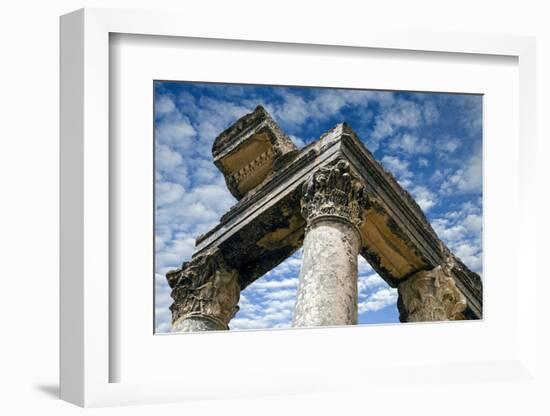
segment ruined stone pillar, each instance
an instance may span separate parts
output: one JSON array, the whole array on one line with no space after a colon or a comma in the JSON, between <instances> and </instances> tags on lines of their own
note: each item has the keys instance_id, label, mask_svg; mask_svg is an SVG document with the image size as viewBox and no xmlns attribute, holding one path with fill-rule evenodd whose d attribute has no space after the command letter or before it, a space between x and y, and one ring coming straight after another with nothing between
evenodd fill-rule
<instances>
[{"instance_id":1,"label":"ruined stone pillar","mask_svg":"<svg viewBox=\"0 0 550 416\"><path fill-rule=\"evenodd\" d=\"M171 296L174 301L170 308L172 315L172 332L184 332L222 330L229 329L228 323L234 316L238 310L237 304L240 296L240 289L237 272L228 266L218 250L214 250L199 256L183 264L181 268L167 273L167 280L172 289Z\"/></svg>"},{"instance_id":2,"label":"ruined stone pillar","mask_svg":"<svg viewBox=\"0 0 550 416\"><path fill-rule=\"evenodd\" d=\"M361 244L361 238L359 227L363 219L363 211L367 204L363 185L355 178L350 170L348 162L340 161L336 165L318 170L304 185L301 203L302 213L307 223L303 248L303 256L293 322L294 327L345 325L357 324L358 290L358 278L357 259Z\"/></svg>"},{"instance_id":3,"label":"ruined stone pillar","mask_svg":"<svg viewBox=\"0 0 550 416\"><path fill-rule=\"evenodd\" d=\"M463 314L467 306L466 300L464 296L457 287L453 278L445 266L438 266L431 270L418 272L408 278L399 284L398 289L399 296L398 301L398 306L401 322L443 321L448 320L459 320L466 319Z\"/></svg>"}]
</instances>

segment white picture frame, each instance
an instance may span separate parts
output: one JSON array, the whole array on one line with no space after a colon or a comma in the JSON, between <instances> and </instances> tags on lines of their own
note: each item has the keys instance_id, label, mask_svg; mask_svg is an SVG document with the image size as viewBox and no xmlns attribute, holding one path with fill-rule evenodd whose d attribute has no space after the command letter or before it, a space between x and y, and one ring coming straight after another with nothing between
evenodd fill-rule
<instances>
[{"instance_id":1,"label":"white picture frame","mask_svg":"<svg viewBox=\"0 0 550 416\"><path fill-rule=\"evenodd\" d=\"M448 382L439 374L447 370L454 380L476 383L501 379L522 381L536 376L536 303L534 298L536 283L535 263L532 259L535 241L535 217L527 213L535 212L532 180L535 156L532 150L535 139L535 43L533 38L504 35L380 31L346 27L328 32L321 27L287 28L282 32L276 24L248 25L245 35L235 31L236 21L218 21L216 26L207 27L199 20L172 13L125 11L101 9L83 9L61 17L61 366L61 398L81 406L98 406L179 401L220 397L245 397L259 395L308 393L347 389L351 385L372 389L375 385L399 378L402 384L396 388L406 389L417 383ZM110 256L110 172L113 168L109 155L110 117L109 37L114 33L134 35L216 39L253 42L278 42L284 50L285 44L316 45L331 45L335 48L363 48L431 52L439 56L447 54L498 55L517 58L519 93L518 117L519 123L518 188L512 194L512 208L519 219L516 264L522 264L522 279L517 279L518 270L511 266L509 272L518 286L513 314L519 324L513 338L517 343L508 355L493 361L452 362L439 357L436 363L419 361L416 366L400 367L389 362L381 362L379 367L357 368L327 366L308 372L298 368L294 371L247 373L247 363L242 364L242 375L224 374L217 377L196 373L169 380L152 377L148 380L114 383L110 367L118 358L111 347L110 311L114 308L109 277L113 260ZM334 329L321 329L308 332L315 342L335 336ZM223 334L200 334L213 340ZM348 331L345 336L352 340L357 336ZM163 337L163 344L171 344L170 337ZM244 16L238 27L245 27L247 22ZM237 342L246 343L246 333ZM419 331L407 325L408 331ZM483 376L471 376L481 372Z\"/></svg>"}]
</instances>

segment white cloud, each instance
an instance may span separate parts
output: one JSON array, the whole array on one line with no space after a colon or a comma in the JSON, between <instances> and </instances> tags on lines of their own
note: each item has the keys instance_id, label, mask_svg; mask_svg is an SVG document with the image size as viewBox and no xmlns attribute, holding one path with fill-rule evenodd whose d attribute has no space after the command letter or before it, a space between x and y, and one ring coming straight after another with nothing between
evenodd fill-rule
<instances>
[{"instance_id":1,"label":"white cloud","mask_svg":"<svg viewBox=\"0 0 550 416\"><path fill-rule=\"evenodd\" d=\"M258 290L267 289L276 289L292 287L297 287L298 283L298 278L296 277L294 278L285 278L281 280L264 280L260 279L253 283L255 289L260 289Z\"/></svg>"},{"instance_id":2,"label":"white cloud","mask_svg":"<svg viewBox=\"0 0 550 416\"><path fill-rule=\"evenodd\" d=\"M176 145L182 148L188 148L193 144L193 140L196 135L196 131L187 118L179 116L176 119L158 121L155 131L155 138L158 144Z\"/></svg>"},{"instance_id":3,"label":"white cloud","mask_svg":"<svg viewBox=\"0 0 550 416\"><path fill-rule=\"evenodd\" d=\"M223 180L220 172L211 160L208 160L196 158L193 161L191 168L192 171L193 183L195 187L199 185L210 185Z\"/></svg>"},{"instance_id":4,"label":"white cloud","mask_svg":"<svg viewBox=\"0 0 550 416\"><path fill-rule=\"evenodd\" d=\"M155 276L155 322L156 332L161 333L170 332L171 318L169 307L172 302L170 295L170 289L164 275L156 273Z\"/></svg>"},{"instance_id":5,"label":"white cloud","mask_svg":"<svg viewBox=\"0 0 550 416\"><path fill-rule=\"evenodd\" d=\"M160 207L164 205L172 203L177 201L183 196L184 192L184 188L180 184L168 182L161 182L156 184L156 204Z\"/></svg>"},{"instance_id":6,"label":"white cloud","mask_svg":"<svg viewBox=\"0 0 550 416\"><path fill-rule=\"evenodd\" d=\"M303 139L293 135L290 135L290 137L293 142L298 148L302 148L306 145L306 141Z\"/></svg>"},{"instance_id":7,"label":"white cloud","mask_svg":"<svg viewBox=\"0 0 550 416\"><path fill-rule=\"evenodd\" d=\"M411 183L409 179L414 175L409 169L409 162L403 160L396 156L391 156L387 155L382 158L382 163L400 182L403 186L407 187Z\"/></svg>"},{"instance_id":8,"label":"white cloud","mask_svg":"<svg viewBox=\"0 0 550 416\"><path fill-rule=\"evenodd\" d=\"M347 105L348 97L347 95L341 93L340 91L331 89L323 90L315 97L312 104L315 108L315 111L321 116L331 116L340 112L343 107Z\"/></svg>"},{"instance_id":9,"label":"white cloud","mask_svg":"<svg viewBox=\"0 0 550 416\"><path fill-rule=\"evenodd\" d=\"M446 153L453 153L460 147L461 143L459 139L452 137L447 136L447 137L436 140L435 145L436 149Z\"/></svg>"},{"instance_id":10,"label":"white cloud","mask_svg":"<svg viewBox=\"0 0 550 416\"><path fill-rule=\"evenodd\" d=\"M268 315L278 314L279 317L281 313L286 317L292 313L295 303L295 299L274 300L270 300L267 304L266 313ZM276 318L279 319L281 318Z\"/></svg>"},{"instance_id":11,"label":"white cloud","mask_svg":"<svg viewBox=\"0 0 550 416\"><path fill-rule=\"evenodd\" d=\"M480 214L481 212L481 207L480 209L481 203L481 197L478 202L478 204L475 204L471 201L467 201L462 204L462 211L466 214Z\"/></svg>"},{"instance_id":12,"label":"white cloud","mask_svg":"<svg viewBox=\"0 0 550 416\"><path fill-rule=\"evenodd\" d=\"M432 192L425 186L415 186L411 192L419 206L420 206L422 210L426 212L435 205L436 205L437 201L436 195Z\"/></svg>"},{"instance_id":13,"label":"white cloud","mask_svg":"<svg viewBox=\"0 0 550 416\"><path fill-rule=\"evenodd\" d=\"M421 158L417 159L417 162L420 167L428 167L430 165L429 161L425 158Z\"/></svg>"},{"instance_id":14,"label":"white cloud","mask_svg":"<svg viewBox=\"0 0 550 416\"><path fill-rule=\"evenodd\" d=\"M448 242L453 242L464 238L465 234L465 227L461 224L456 224L450 225L449 220L438 218L432 221L432 225L434 229L440 238Z\"/></svg>"},{"instance_id":15,"label":"white cloud","mask_svg":"<svg viewBox=\"0 0 550 416\"><path fill-rule=\"evenodd\" d=\"M215 183L192 188L186 191L180 186L175 186L168 182L161 182L156 183L157 191L157 199L156 222L157 226L168 225L173 228L178 227L183 228L190 232L202 233L213 227L218 221L221 216L236 202L227 189L223 182L215 182Z\"/></svg>"},{"instance_id":16,"label":"white cloud","mask_svg":"<svg viewBox=\"0 0 550 416\"><path fill-rule=\"evenodd\" d=\"M232 330L254 329L267 328L283 328L291 326L295 302L295 295L294 291L282 291L286 295L280 297L283 299L276 299L281 292L274 291L269 293L269 298L265 297L258 299L254 302L247 301L245 302L240 302L240 310L234 319L229 323ZM253 290L249 290L254 286L251 286L242 293L253 296Z\"/></svg>"},{"instance_id":17,"label":"white cloud","mask_svg":"<svg viewBox=\"0 0 550 416\"><path fill-rule=\"evenodd\" d=\"M433 227L437 234L446 244L453 253L458 257L471 269L476 272L481 273L482 265L482 220L480 208L472 202L467 202L462 205L462 210L448 212L442 217L435 218L431 222Z\"/></svg>"},{"instance_id":18,"label":"white cloud","mask_svg":"<svg viewBox=\"0 0 550 416\"><path fill-rule=\"evenodd\" d=\"M438 169L436 169L433 173L431 179L432 182L435 183L439 183L443 180L445 176L442 170Z\"/></svg>"},{"instance_id":19,"label":"white cloud","mask_svg":"<svg viewBox=\"0 0 550 416\"><path fill-rule=\"evenodd\" d=\"M163 276L169 270L179 267L185 260L190 259L195 247L195 240L192 236L187 236L183 233L179 233L176 237L165 244L161 247L157 247L156 260L156 264L155 264L157 273L162 273Z\"/></svg>"},{"instance_id":20,"label":"white cloud","mask_svg":"<svg viewBox=\"0 0 550 416\"><path fill-rule=\"evenodd\" d=\"M446 194L450 194L454 192L481 192L482 182L482 162L481 153L476 153L465 165L465 166L457 170L447 179L442 183L441 191Z\"/></svg>"},{"instance_id":21,"label":"white cloud","mask_svg":"<svg viewBox=\"0 0 550 416\"><path fill-rule=\"evenodd\" d=\"M301 262L302 250L299 251L257 280L245 289L242 294L239 311L235 318L230 323L231 329L287 328L291 326L298 285L298 278Z\"/></svg>"},{"instance_id":22,"label":"white cloud","mask_svg":"<svg viewBox=\"0 0 550 416\"><path fill-rule=\"evenodd\" d=\"M297 95L285 91L281 94L284 99L284 104L280 106L275 107L273 116L282 123L289 124L294 124L301 125L307 120L310 115L307 104L303 98Z\"/></svg>"},{"instance_id":23,"label":"white cloud","mask_svg":"<svg viewBox=\"0 0 550 416\"><path fill-rule=\"evenodd\" d=\"M462 95L452 98L459 110L457 116L458 116L465 131L471 137L476 137L481 134L482 126L482 98L478 95Z\"/></svg>"},{"instance_id":24,"label":"white cloud","mask_svg":"<svg viewBox=\"0 0 550 416\"><path fill-rule=\"evenodd\" d=\"M235 317L237 318L232 319L229 325L231 330L236 330L259 329L264 329L270 327L270 321L259 320L255 318L239 318Z\"/></svg>"},{"instance_id":25,"label":"white cloud","mask_svg":"<svg viewBox=\"0 0 550 416\"><path fill-rule=\"evenodd\" d=\"M408 133L405 133L398 135L391 139L388 145L389 149L403 152L409 155L420 154L425 154L429 153L431 149L430 144L427 139L420 139L416 136Z\"/></svg>"},{"instance_id":26,"label":"white cloud","mask_svg":"<svg viewBox=\"0 0 550 416\"><path fill-rule=\"evenodd\" d=\"M265 105L266 109L271 113L276 120L285 125L303 126L309 119L320 120L335 116L341 113L343 109L351 105L366 108L371 101L375 101L386 102L389 94L380 94L372 91L323 89L315 91L312 91L311 98L305 99L298 95L287 89L280 92L283 102L278 104L270 103Z\"/></svg>"},{"instance_id":27,"label":"white cloud","mask_svg":"<svg viewBox=\"0 0 550 416\"><path fill-rule=\"evenodd\" d=\"M410 177L413 173L408 170L409 162L401 160L395 156L389 156L387 155L383 157L382 162L391 172L398 176Z\"/></svg>"},{"instance_id":28,"label":"white cloud","mask_svg":"<svg viewBox=\"0 0 550 416\"><path fill-rule=\"evenodd\" d=\"M359 256L358 259L358 271L359 275L365 275L373 272L373 270L369 263L367 262L363 256Z\"/></svg>"},{"instance_id":29,"label":"white cloud","mask_svg":"<svg viewBox=\"0 0 550 416\"><path fill-rule=\"evenodd\" d=\"M296 292L295 288L294 290L286 289L288 290L280 290L268 292L263 296L267 299L274 300L285 300L294 299L296 296Z\"/></svg>"},{"instance_id":30,"label":"white cloud","mask_svg":"<svg viewBox=\"0 0 550 416\"><path fill-rule=\"evenodd\" d=\"M463 243L453 248L453 250L455 255L458 257L467 265L473 270L477 270L481 268L482 262L480 249L476 244Z\"/></svg>"},{"instance_id":31,"label":"white cloud","mask_svg":"<svg viewBox=\"0 0 550 416\"><path fill-rule=\"evenodd\" d=\"M166 95L161 95L157 100L155 104L155 111L157 116L164 116L168 114L172 113L176 111L176 107L174 102L171 97L170 97Z\"/></svg>"},{"instance_id":32,"label":"white cloud","mask_svg":"<svg viewBox=\"0 0 550 416\"><path fill-rule=\"evenodd\" d=\"M183 163L183 159L181 155L177 152L172 150L166 145L159 144L156 147L155 161L156 165L156 169L161 172L167 171L169 172L175 169Z\"/></svg>"},{"instance_id":33,"label":"white cloud","mask_svg":"<svg viewBox=\"0 0 550 416\"><path fill-rule=\"evenodd\" d=\"M376 117L375 126L372 135L374 139L381 140L395 133L400 128L406 128L410 129L418 127L422 121L422 110L420 105L412 101L401 99L395 99L389 107L382 107L380 114Z\"/></svg>"},{"instance_id":34,"label":"white cloud","mask_svg":"<svg viewBox=\"0 0 550 416\"><path fill-rule=\"evenodd\" d=\"M359 292L361 295L366 293L370 289L374 287L383 286L387 285L385 281L378 275L378 274L374 273L369 275L359 275L358 284Z\"/></svg>"},{"instance_id":35,"label":"white cloud","mask_svg":"<svg viewBox=\"0 0 550 416\"><path fill-rule=\"evenodd\" d=\"M439 119L440 113L436 105L431 101L425 101L424 103L423 110L423 114L425 122L430 125L433 124L437 123Z\"/></svg>"},{"instance_id":36,"label":"white cloud","mask_svg":"<svg viewBox=\"0 0 550 416\"><path fill-rule=\"evenodd\" d=\"M470 233L477 234L481 233L482 229L482 219L481 215L471 214L470 214L465 217L463 224Z\"/></svg>"},{"instance_id":37,"label":"white cloud","mask_svg":"<svg viewBox=\"0 0 550 416\"><path fill-rule=\"evenodd\" d=\"M264 283L267 285L272 283L274 279L276 279L283 277L292 276L298 276L300 269L302 261L301 262L303 251L300 249L290 257L273 269L268 272L262 277L257 281L254 284L261 288ZM292 281L297 282L297 280L285 279L285 281Z\"/></svg>"},{"instance_id":38,"label":"white cloud","mask_svg":"<svg viewBox=\"0 0 550 416\"><path fill-rule=\"evenodd\" d=\"M371 311L377 311L389 306L396 304L398 296L397 289L391 288L382 288L372 294L365 300L359 303L359 314L366 312Z\"/></svg>"}]
</instances>

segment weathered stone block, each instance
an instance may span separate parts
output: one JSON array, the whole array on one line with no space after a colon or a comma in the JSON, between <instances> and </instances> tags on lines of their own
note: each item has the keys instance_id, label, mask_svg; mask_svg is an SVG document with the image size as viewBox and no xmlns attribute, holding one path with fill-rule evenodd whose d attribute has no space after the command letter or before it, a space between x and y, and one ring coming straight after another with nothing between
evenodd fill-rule
<instances>
[{"instance_id":1,"label":"weathered stone block","mask_svg":"<svg viewBox=\"0 0 550 416\"><path fill-rule=\"evenodd\" d=\"M297 148L289 137L285 135L268 113L259 105L253 112L244 116L223 132L215 139L212 150L214 162L224 175L229 190L238 200L265 180L276 169L281 166L297 152Z\"/></svg>"}]
</instances>

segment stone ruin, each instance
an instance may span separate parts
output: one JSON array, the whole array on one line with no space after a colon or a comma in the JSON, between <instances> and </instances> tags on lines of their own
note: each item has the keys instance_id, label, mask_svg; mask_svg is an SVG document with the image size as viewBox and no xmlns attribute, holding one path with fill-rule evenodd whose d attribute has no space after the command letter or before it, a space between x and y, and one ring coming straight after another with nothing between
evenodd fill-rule
<instances>
[{"instance_id":1,"label":"stone ruin","mask_svg":"<svg viewBox=\"0 0 550 416\"><path fill-rule=\"evenodd\" d=\"M398 289L399 318L401 322L482 319L482 283L479 275L473 272L456 257L437 236L418 204L376 160L347 124L339 124L303 149L298 149L263 108L259 105L253 112L244 116L215 139L212 150L214 162L223 174L228 188L238 201L220 220L220 224L196 239L196 249L190 261L183 263L182 268L166 273L171 292L172 332L227 330L238 309L240 292L303 246L303 255L292 327L332 326L356 324L358 319L358 255L363 256L373 268L390 286Z\"/></svg>"}]
</instances>

